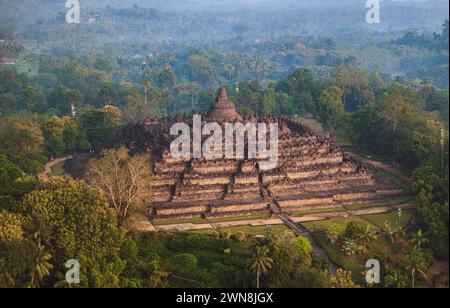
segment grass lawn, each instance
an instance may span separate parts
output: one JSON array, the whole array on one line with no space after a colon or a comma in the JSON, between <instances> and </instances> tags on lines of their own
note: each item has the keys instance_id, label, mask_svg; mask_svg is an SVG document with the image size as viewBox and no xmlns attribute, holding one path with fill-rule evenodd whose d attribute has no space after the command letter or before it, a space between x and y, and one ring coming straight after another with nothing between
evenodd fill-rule
<instances>
[{"instance_id":1,"label":"grass lawn","mask_svg":"<svg viewBox=\"0 0 450 308\"><path fill-rule=\"evenodd\" d=\"M355 211L368 208L377 207L388 207L392 206L401 205L412 201L415 199L412 197L410 197L406 196L408 197L403 197L387 199L382 199L382 200L365 203L357 204L345 205L344 208L351 211Z\"/></svg>"},{"instance_id":2,"label":"grass lawn","mask_svg":"<svg viewBox=\"0 0 450 308\"><path fill-rule=\"evenodd\" d=\"M361 217L370 222L381 229L385 228L384 224L388 221L391 225L395 225L399 223L402 228L405 228L411 221L414 216L414 210L406 210L402 212L400 218L397 211L393 211L388 213L379 214L365 215Z\"/></svg>"},{"instance_id":3,"label":"grass lawn","mask_svg":"<svg viewBox=\"0 0 450 308\"><path fill-rule=\"evenodd\" d=\"M154 225L159 226L177 224L185 224L189 223L196 224L206 224L209 222L208 221L202 218L192 218L188 219L170 220L156 220L151 223Z\"/></svg>"},{"instance_id":4,"label":"grass lawn","mask_svg":"<svg viewBox=\"0 0 450 308\"><path fill-rule=\"evenodd\" d=\"M386 199L386 202L389 203L390 206L392 206L404 204L410 202L414 202L416 201L415 197L411 196L405 196L407 197L402 197L396 198Z\"/></svg>"},{"instance_id":5,"label":"grass lawn","mask_svg":"<svg viewBox=\"0 0 450 308\"><path fill-rule=\"evenodd\" d=\"M260 235L264 235L266 232L266 226L260 226L256 227L248 226L240 226L238 227L220 228L219 231L227 231L231 233L231 234L235 234L238 232L243 232L248 235L253 236ZM272 233L276 234L285 232L290 230L287 226L283 225L272 225Z\"/></svg>"},{"instance_id":6,"label":"grass lawn","mask_svg":"<svg viewBox=\"0 0 450 308\"><path fill-rule=\"evenodd\" d=\"M378 176L387 179L394 184L401 187L407 191L411 191L411 185L407 182L401 178L394 175L390 173L380 169L376 168L369 168L370 170Z\"/></svg>"},{"instance_id":7,"label":"grass lawn","mask_svg":"<svg viewBox=\"0 0 450 308\"><path fill-rule=\"evenodd\" d=\"M206 235L213 235L215 232L215 230L211 228L210 229L194 230L187 231L187 233L192 233Z\"/></svg>"},{"instance_id":8,"label":"grass lawn","mask_svg":"<svg viewBox=\"0 0 450 308\"><path fill-rule=\"evenodd\" d=\"M332 245L327 237L325 232L331 225L336 224L341 225L344 230L348 223L352 221L362 222L371 226L372 231L380 230L384 228L384 222L388 221L394 224L398 223L399 217L397 211L393 211L389 213L366 215L360 217L354 216L333 218L315 222L315 231L313 235L318 244L326 250L331 260L336 264L343 268L352 272L353 279L359 284L364 285L365 283L364 276L366 260L376 258L381 255L389 256L389 262L393 264L400 261L404 256L404 250L407 243L407 239L399 240L394 244L383 237L378 238L368 245L368 249L366 253L362 253L357 256L348 256L343 253L342 248L342 243L337 243ZM414 215L414 210L404 210L400 219L400 225L405 228L410 222ZM302 225L311 230L313 229L313 222L302 223Z\"/></svg>"},{"instance_id":9,"label":"grass lawn","mask_svg":"<svg viewBox=\"0 0 450 308\"><path fill-rule=\"evenodd\" d=\"M269 219L272 217L271 216L267 214L262 214L264 215L254 215L234 217L214 218L206 220L207 219L201 218L182 219L178 220L163 220L159 221L157 220L153 222L152 221L153 225L159 226L175 224L187 224L185 223L200 224L216 223L225 222L230 222L248 220L254 220Z\"/></svg>"},{"instance_id":10,"label":"grass lawn","mask_svg":"<svg viewBox=\"0 0 450 308\"><path fill-rule=\"evenodd\" d=\"M214 218L208 219L211 223L230 222L237 221L250 220L254 220L271 219L271 215L265 214L261 214L263 215L252 215L246 216L232 217L218 218Z\"/></svg>"},{"instance_id":11,"label":"grass lawn","mask_svg":"<svg viewBox=\"0 0 450 308\"><path fill-rule=\"evenodd\" d=\"M305 222L300 224L310 230L316 230L324 231L330 229L328 228L335 224L341 225L343 229L345 229L348 223L353 222L351 221L364 223L370 225L373 231L379 228L364 219L357 216L349 216L347 217L340 217L332 218L314 222Z\"/></svg>"},{"instance_id":12,"label":"grass lawn","mask_svg":"<svg viewBox=\"0 0 450 308\"><path fill-rule=\"evenodd\" d=\"M391 205L385 200L381 200L372 202L357 204L345 205L344 208L351 211L355 211L363 209L378 207L386 207Z\"/></svg>"},{"instance_id":13,"label":"grass lawn","mask_svg":"<svg viewBox=\"0 0 450 308\"><path fill-rule=\"evenodd\" d=\"M368 260L376 258L381 255L389 255L391 258L391 262L397 262L402 256L403 248L397 244L393 244L389 241L382 238L379 238L370 243L366 252L356 256L348 256L343 253L341 244L337 243L332 245L324 232L314 232L314 237L319 245L325 249L333 263L337 264L344 269L352 272L352 276L354 281L362 286L365 285L365 272L366 270L365 265Z\"/></svg>"},{"instance_id":14,"label":"grass lawn","mask_svg":"<svg viewBox=\"0 0 450 308\"><path fill-rule=\"evenodd\" d=\"M222 228L217 229L218 231L227 232L231 233L232 235L237 233L242 232L249 236L264 235L266 232L266 226L262 226L254 227L248 225L246 226L241 226ZM284 225L272 225L272 233L276 234L291 230ZM215 233L214 229L205 229L203 230L192 230L187 233L193 233L207 235L211 235Z\"/></svg>"},{"instance_id":15,"label":"grass lawn","mask_svg":"<svg viewBox=\"0 0 450 308\"><path fill-rule=\"evenodd\" d=\"M63 167L65 162L63 161L55 165L51 168L52 172L49 175L49 177L63 176L65 173L64 169Z\"/></svg>"},{"instance_id":16,"label":"grass lawn","mask_svg":"<svg viewBox=\"0 0 450 308\"><path fill-rule=\"evenodd\" d=\"M325 213L342 212L347 210L343 207L338 206L340 207L326 208L320 209L316 209L301 211L297 211L293 212L288 216L296 217L300 217L308 215L316 214Z\"/></svg>"}]
</instances>

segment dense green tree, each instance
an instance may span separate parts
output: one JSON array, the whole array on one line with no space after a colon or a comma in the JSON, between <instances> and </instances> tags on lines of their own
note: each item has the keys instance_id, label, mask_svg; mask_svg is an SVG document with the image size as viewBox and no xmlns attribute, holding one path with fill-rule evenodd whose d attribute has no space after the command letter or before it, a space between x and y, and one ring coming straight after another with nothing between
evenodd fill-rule
<instances>
[{"instance_id":1,"label":"dense green tree","mask_svg":"<svg viewBox=\"0 0 450 308\"><path fill-rule=\"evenodd\" d=\"M36 190L24 197L24 204L30 214L34 231L38 236L39 240L48 250L53 257L53 264L58 264L59 270L68 259L74 259L92 262L88 264L93 265L103 259L105 263L111 258L118 258L118 256L122 241L121 231L117 228L117 221L115 216L108 206L105 199L99 193L82 182L64 178L50 181L44 184ZM96 271L107 270L107 268L95 268Z\"/></svg>"},{"instance_id":2,"label":"dense green tree","mask_svg":"<svg viewBox=\"0 0 450 308\"><path fill-rule=\"evenodd\" d=\"M84 112L81 116L80 123L81 121L81 127L84 132L86 132L86 136L88 141L94 148L99 149L104 144L108 141L115 136L119 127L120 115L120 111L115 107L111 106L107 106L107 108L99 110L100 109L89 109Z\"/></svg>"},{"instance_id":3,"label":"dense green tree","mask_svg":"<svg viewBox=\"0 0 450 308\"><path fill-rule=\"evenodd\" d=\"M44 110L44 97L42 91L39 87L33 86L28 86L23 90L22 97L22 101L24 105L25 110L29 112L42 111Z\"/></svg>"},{"instance_id":4,"label":"dense green tree","mask_svg":"<svg viewBox=\"0 0 450 308\"><path fill-rule=\"evenodd\" d=\"M24 238L24 233L22 227L25 222L24 217L20 215L11 213L5 210L0 209L0 241L13 242L21 242Z\"/></svg>"},{"instance_id":5,"label":"dense green tree","mask_svg":"<svg viewBox=\"0 0 450 308\"><path fill-rule=\"evenodd\" d=\"M341 120L342 122L344 111L344 106L342 102L343 92L338 88L333 86L321 92L317 104L315 108L315 114L319 120L326 128L331 129L337 128Z\"/></svg>"},{"instance_id":6,"label":"dense green tree","mask_svg":"<svg viewBox=\"0 0 450 308\"><path fill-rule=\"evenodd\" d=\"M14 95L10 93L7 93L0 95L0 116L3 115L8 115L14 113L17 109L17 97Z\"/></svg>"},{"instance_id":7,"label":"dense green tree","mask_svg":"<svg viewBox=\"0 0 450 308\"><path fill-rule=\"evenodd\" d=\"M171 268L174 273L189 275L193 275L197 269L198 262L197 258L193 255L188 253L184 253L176 255L171 259Z\"/></svg>"},{"instance_id":8,"label":"dense green tree","mask_svg":"<svg viewBox=\"0 0 450 308\"><path fill-rule=\"evenodd\" d=\"M82 96L79 90L75 89L71 89L63 87L58 87L49 95L48 103L50 107L55 108L63 115L67 115L71 114L72 110L72 106L76 107L80 107L82 104Z\"/></svg>"},{"instance_id":9,"label":"dense green tree","mask_svg":"<svg viewBox=\"0 0 450 308\"><path fill-rule=\"evenodd\" d=\"M34 116L24 115L11 115L9 116L1 117L0 126L0 150L9 155L36 153L40 153L43 148L44 138L38 121Z\"/></svg>"},{"instance_id":10,"label":"dense green tree","mask_svg":"<svg viewBox=\"0 0 450 308\"><path fill-rule=\"evenodd\" d=\"M295 104L295 109L291 112L312 112L314 103L318 98L321 90L321 86L319 81L315 79L311 71L305 68L301 68L294 71L288 78L277 83L277 91L284 93L288 95L294 100Z\"/></svg>"}]
</instances>

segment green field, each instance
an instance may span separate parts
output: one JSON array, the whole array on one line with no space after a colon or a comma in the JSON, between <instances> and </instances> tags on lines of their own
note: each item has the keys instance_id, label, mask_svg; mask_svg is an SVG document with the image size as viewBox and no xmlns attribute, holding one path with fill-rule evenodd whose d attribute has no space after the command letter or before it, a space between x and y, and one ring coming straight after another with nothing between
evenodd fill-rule
<instances>
[{"instance_id":1,"label":"green field","mask_svg":"<svg viewBox=\"0 0 450 308\"><path fill-rule=\"evenodd\" d=\"M298 217L299 217L316 214L325 213L341 212L346 211L346 209L342 207L338 206L338 207L329 208L321 209L315 209L302 211L298 211L290 213L289 216Z\"/></svg>"},{"instance_id":2,"label":"green field","mask_svg":"<svg viewBox=\"0 0 450 308\"><path fill-rule=\"evenodd\" d=\"M336 224L340 225L344 228L346 227L348 223L353 222L359 222L363 223L368 224L372 227L372 231L378 229L376 226L365 220L364 219L357 216L349 216L347 217L339 217L322 220L314 222L307 222L301 223L301 225L312 231L313 230L320 231L324 231L329 229L332 225Z\"/></svg>"},{"instance_id":3,"label":"green field","mask_svg":"<svg viewBox=\"0 0 450 308\"><path fill-rule=\"evenodd\" d=\"M387 207L391 205L385 200L378 200L380 201L376 201L365 203L357 204L345 205L344 208L350 211L355 211L369 208L380 207Z\"/></svg>"},{"instance_id":4,"label":"green field","mask_svg":"<svg viewBox=\"0 0 450 308\"><path fill-rule=\"evenodd\" d=\"M254 220L271 219L271 215L267 214L264 214L260 215L254 215L244 216L234 217L216 218L208 219L211 223L230 222L237 221L250 220Z\"/></svg>"},{"instance_id":5,"label":"green field","mask_svg":"<svg viewBox=\"0 0 450 308\"><path fill-rule=\"evenodd\" d=\"M49 175L49 177L53 177L62 176L65 174L64 167L65 162L63 161L55 165L51 168L52 172Z\"/></svg>"},{"instance_id":6,"label":"green field","mask_svg":"<svg viewBox=\"0 0 450 308\"><path fill-rule=\"evenodd\" d=\"M230 222L248 220L254 220L269 219L272 217L268 214L264 214L262 215L239 216L237 217L228 217L212 219L196 218L185 219L173 220L163 220L159 221L157 220L153 222L153 224L158 226L176 224L184 224L188 223L197 224L204 224L213 223Z\"/></svg>"},{"instance_id":7,"label":"green field","mask_svg":"<svg viewBox=\"0 0 450 308\"><path fill-rule=\"evenodd\" d=\"M247 225L243 226L230 227L222 228L218 228L217 231L222 232L227 232L233 235L239 232L242 232L250 236L265 235L267 227L263 226L254 227L252 226ZM271 232L274 234L282 233L283 232L291 230L284 225L280 224L281 225L271 225ZM213 229L205 229L201 230L196 230L188 231L188 233L193 233L211 235L217 232Z\"/></svg>"},{"instance_id":8,"label":"green field","mask_svg":"<svg viewBox=\"0 0 450 308\"><path fill-rule=\"evenodd\" d=\"M177 224L186 224L190 223L195 224L206 224L209 222L205 219L201 218L192 218L188 219L170 220L156 220L151 223L154 225L159 226Z\"/></svg>"},{"instance_id":9,"label":"green field","mask_svg":"<svg viewBox=\"0 0 450 308\"><path fill-rule=\"evenodd\" d=\"M381 229L385 229L385 222L389 222L391 225L395 225L399 224L404 229L410 223L414 216L414 210L407 210L401 212L401 216L397 211L388 212L390 213L378 214L360 216L364 219L370 222Z\"/></svg>"}]
</instances>

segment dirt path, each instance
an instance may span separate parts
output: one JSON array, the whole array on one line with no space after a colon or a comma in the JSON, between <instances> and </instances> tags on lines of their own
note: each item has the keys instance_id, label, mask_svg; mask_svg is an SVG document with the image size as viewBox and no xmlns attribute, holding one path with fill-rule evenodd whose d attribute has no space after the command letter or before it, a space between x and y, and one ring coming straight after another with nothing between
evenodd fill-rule
<instances>
[{"instance_id":1,"label":"dirt path","mask_svg":"<svg viewBox=\"0 0 450 308\"><path fill-rule=\"evenodd\" d=\"M69 159L70 159L74 158L71 156L68 156L59 158L49 161L45 166L45 168L44 172L40 173L38 176L39 179L43 181L48 181L50 178L49 174L52 173L52 168L56 165Z\"/></svg>"}]
</instances>

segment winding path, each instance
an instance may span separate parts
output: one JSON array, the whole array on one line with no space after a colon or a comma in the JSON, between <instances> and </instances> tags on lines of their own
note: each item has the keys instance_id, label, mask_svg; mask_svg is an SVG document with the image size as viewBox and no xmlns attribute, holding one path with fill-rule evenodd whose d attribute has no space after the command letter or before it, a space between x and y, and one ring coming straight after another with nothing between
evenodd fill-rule
<instances>
[{"instance_id":1,"label":"winding path","mask_svg":"<svg viewBox=\"0 0 450 308\"><path fill-rule=\"evenodd\" d=\"M63 157L54 159L50 161L45 165L45 169L43 173L38 174L38 178L43 181L48 181L50 178L49 174L53 173L52 172L52 168L56 165L69 159L70 159L74 158L70 155L70 156Z\"/></svg>"}]
</instances>

